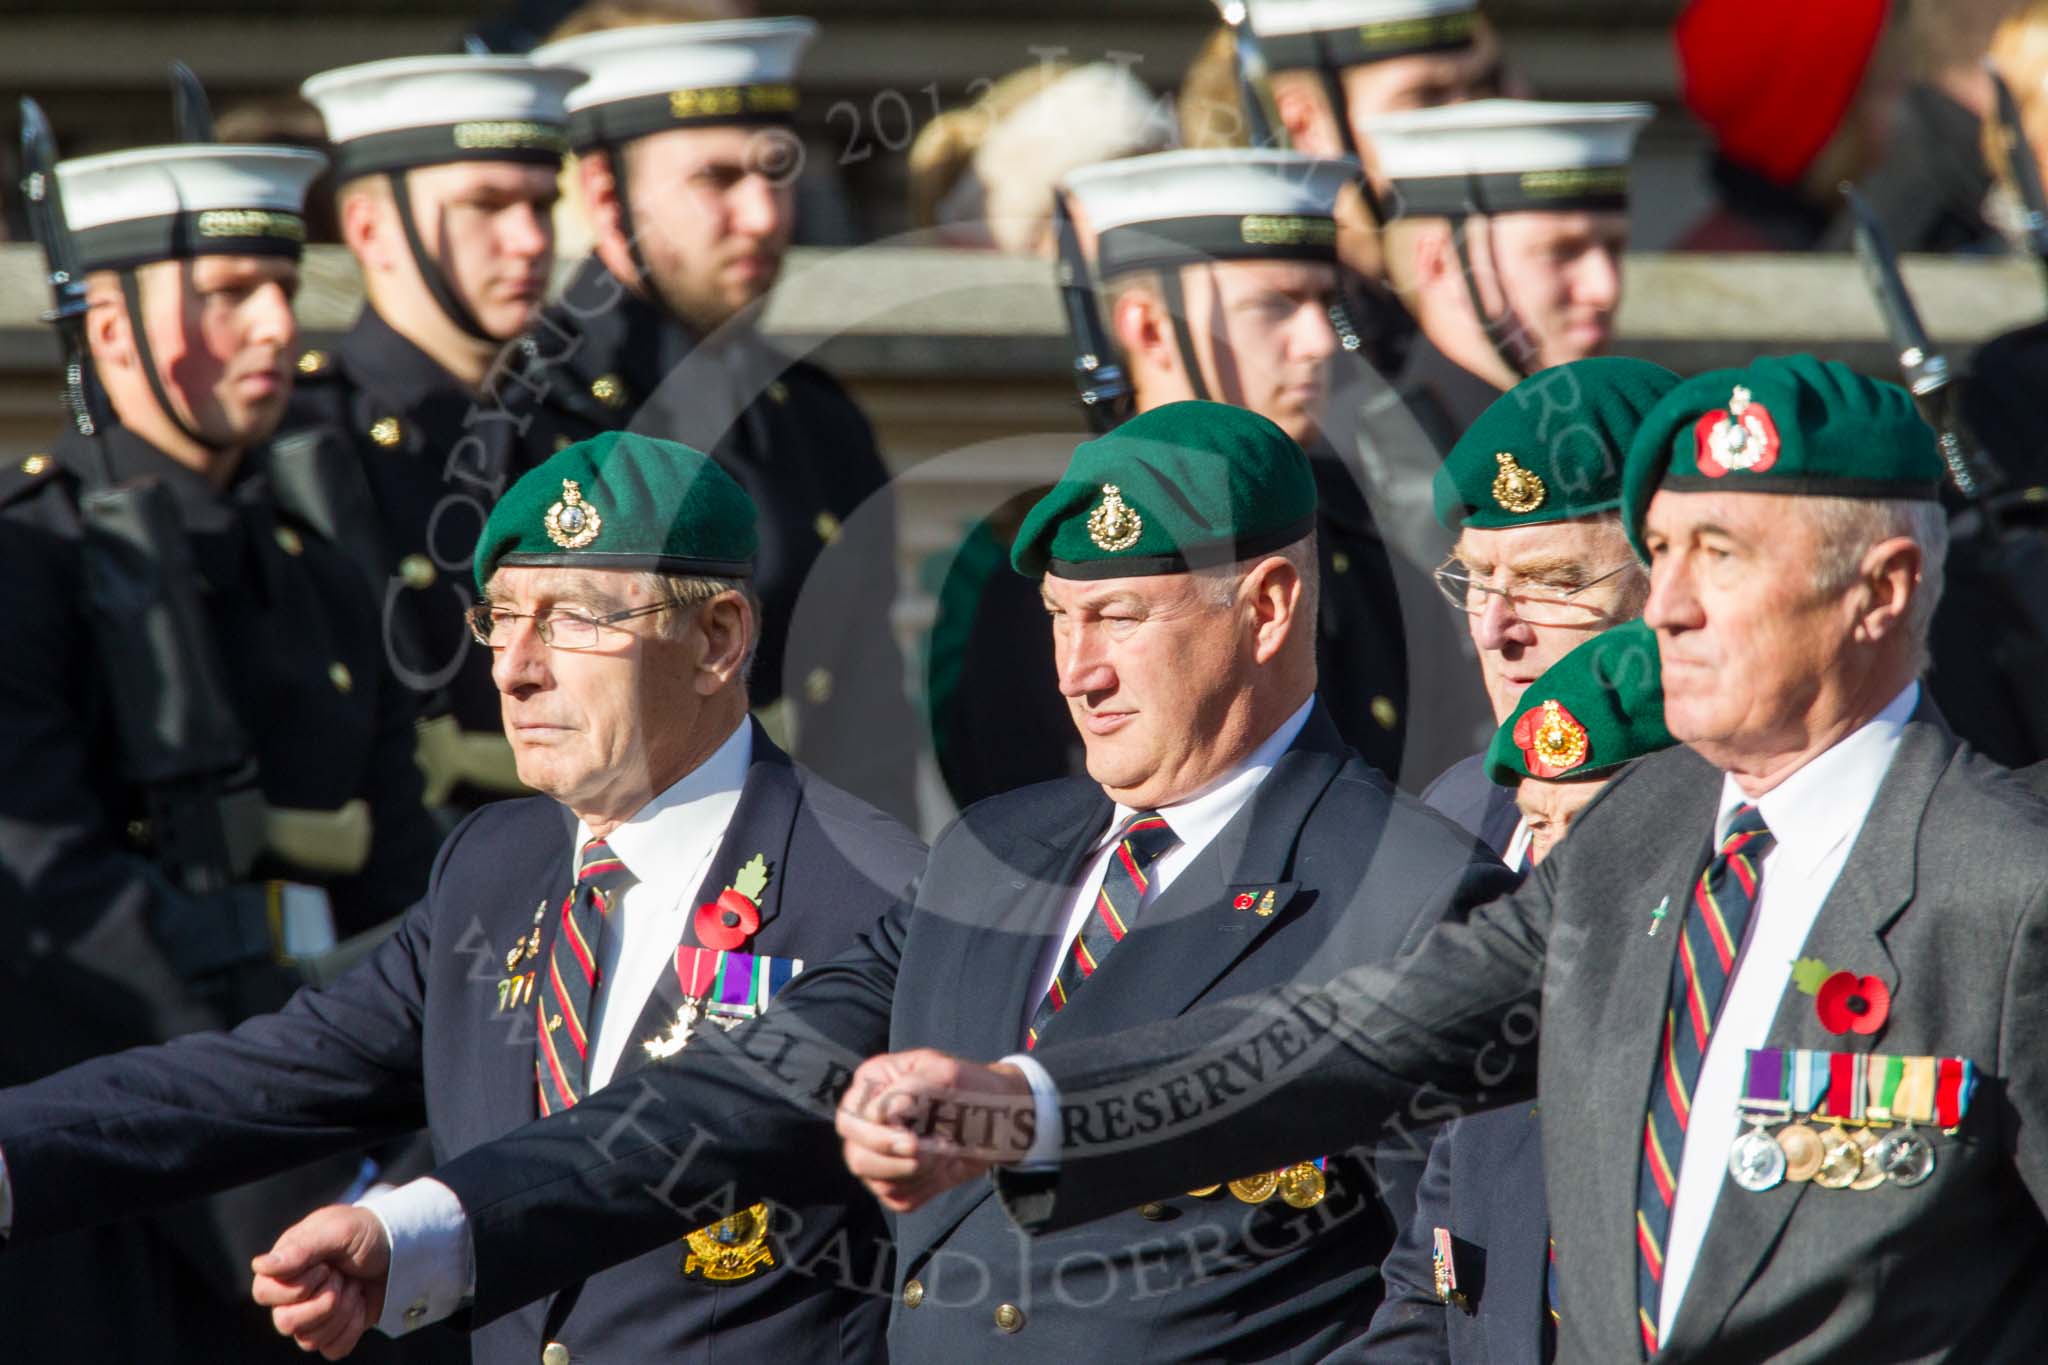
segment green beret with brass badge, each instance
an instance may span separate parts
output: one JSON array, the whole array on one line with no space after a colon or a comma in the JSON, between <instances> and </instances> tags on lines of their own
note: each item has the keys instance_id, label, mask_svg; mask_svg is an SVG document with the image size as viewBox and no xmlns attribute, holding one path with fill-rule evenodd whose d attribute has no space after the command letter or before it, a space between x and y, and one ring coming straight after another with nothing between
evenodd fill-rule
<instances>
[{"instance_id":1,"label":"green beret with brass badge","mask_svg":"<svg viewBox=\"0 0 2048 1365\"><path fill-rule=\"evenodd\" d=\"M1844 365L1809 355L1760 358L1747 367L1708 372L1678 384L1646 417L1628 454L1623 483L1623 518L1632 546L1647 561L1642 525L1650 502L1660 486L1678 492L1748 492L1895 500L1938 500L1945 471L1932 430L1921 418L1905 388L1865 377Z\"/></svg>"},{"instance_id":2,"label":"green beret with brass badge","mask_svg":"<svg viewBox=\"0 0 2048 1365\"><path fill-rule=\"evenodd\" d=\"M1627 357L1594 357L1552 367L1527 378L1490 405L1456 443L1435 475L1433 489L1436 517L1447 530L1467 526L1488 529L1558 522L1620 508L1624 462L1639 425L1654 406L1680 383L1679 375L1659 365Z\"/></svg>"},{"instance_id":3,"label":"green beret with brass badge","mask_svg":"<svg viewBox=\"0 0 2048 1365\"><path fill-rule=\"evenodd\" d=\"M1213 402L1184 401L1150 410L1076 449L1062 480L1026 514L1012 549L1012 565L1020 574L1085 580L1181 573L1267 554L1302 539L1314 529L1318 496L1313 473L1303 449L1274 423L1247 410Z\"/></svg>"},{"instance_id":4,"label":"green beret with brass badge","mask_svg":"<svg viewBox=\"0 0 2048 1365\"><path fill-rule=\"evenodd\" d=\"M1603 632L1567 653L1526 689L1513 714L1498 728L1486 754L1487 776L1497 784L1511 787L1527 776L1549 781L1576 781L1607 777L1628 762L1676 743L1665 724L1659 650L1654 631L1639 619Z\"/></svg>"},{"instance_id":5,"label":"green beret with brass badge","mask_svg":"<svg viewBox=\"0 0 2048 1365\"><path fill-rule=\"evenodd\" d=\"M747 493L714 461L688 445L615 430L566 447L513 483L489 515L474 557L475 582L481 591L499 566L559 566L650 571L716 577L751 576L757 548L756 510Z\"/></svg>"}]
</instances>

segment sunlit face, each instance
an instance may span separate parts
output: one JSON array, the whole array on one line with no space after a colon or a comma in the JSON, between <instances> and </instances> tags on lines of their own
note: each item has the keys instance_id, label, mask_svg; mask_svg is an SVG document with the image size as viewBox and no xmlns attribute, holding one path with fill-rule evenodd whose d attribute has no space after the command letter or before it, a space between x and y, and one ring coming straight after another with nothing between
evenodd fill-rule
<instances>
[{"instance_id":1,"label":"sunlit face","mask_svg":"<svg viewBox=\"0 0 2048 1365\"><path fill-rule=\"evenodd\" d=\"M408 190L422 244L485 332L502 341L520 336L531 324L545 297L554 258L553 208L559 193L554 167L495 162L463 162L418 168L408 172ZM395 204L386 201L379 210L389 215L388 230L398 235Z\"/></svg>"},{"instance_id":2,"label":"sunlit face","mask_svg":"<svg viewBox=\"0 0 2048 1365\"><path fill-rule=\"evenodd\" d=\"M1529 857L1532 865L1539 863L1566 834L1578 813L1606 785L1604 781L1555 782L1523 777L1517 789L1516 804L1530 834Z\"/></svg>"},{"instance_id":3,"label":"sunlit face","mask_svg":"<svg viewBox=\"0 0 2048 1365\"><path fill-rule=\"evenodd\" d=\"M589 650L560 650L543 643L532 621L512 623L508 643L493 653L493 679L500 692L503 723L522 782L578 811L633 811L685 766L677 757L678 743L689 733L704 702L692 684L692 640L662 638L666 612L601 626L599 643ZM498 568L487 585L490 605L517 613L576 612L595 617L651 603L656 599L638 575L622 571L516 566Z\"/></svg>"},{"instance_id":4,"label":"sunlit face","mask_svg":"<svg viewBox=\"0 0 2048 1365\"><path fill-rule=\"evenodd\" d=\"M1041 593L1051 618L1059 686L1085 746L1088 772L1114 799L1136 808L1156 807L1192 794L1224 774L1242 752L1254 663L1252 631L1244 608L1216 606L1209 583L1187 573L1086 581L1044 576Z\"/></svg>"},{"instance_id":5,"label":"sunlit face","mask_svg":"<svg viewBox=\"0 0 2048 1365\"><path fill-rule=\"evenodd\" d=\"M1627 214L1616 212L1516 212L1471 219L1467 222L1468 254L1480 293L1492 314L1510 311L1535 353L1535 368L1544 368L1605 353L1610 347L1622 294L1621 262L1628 242Z\"/></svg>"},{"instance_id":6,"label":"sunlit face","mask_svg":"<svg viewBox=\"0 0 2048 1365\"><path fill-rule=\"evenodd\" d=\"M1339 348L1329 311L1337 292L1336 268L1325 264L1279 261L1233 261L1183 268L1183 293L1187 300L1190 333L1195 339L1210 397L1268 418L1298 441L1305 442L1320 428L1330 389L1330 363ZM1192 388L1173 397L1193 397Z\"/></svg>"},{"instance_id":7,"label":"sunlit face","mask_svg":"<svg viewBox=\"0 0 2048 1365\"><path fill-rule=\"evenodd\" d=\"M144 327L163 386L182 424L220 448L243 448L269 438L282 418L290 387L290 363L296 352L297 324L291 307L299 286L299 268L290 260L261 256L202 256L186 260L153 262L137 271Z\"/></svg>"},{"instance_id":8,"label":"sunlit face","mask_svg":"<svg viewBox=\"0 0 2048 1365\"><path fill-rule=\"evenodd\" d=\"M1482 594L1467 618L1496 722L1504 722L1517 706L1525 689L1559 659L1598 632L1637 616L1642 608L1643 581L1617 517L1610 516L1553 523L1485 529L1468 526L1462 530L1453 552L1455 561L1478 582L1521 597L1568 600L1570 608L1530 613L1562 620L1560 624L1535 624L1497 592Z\"/></svg>"},{"instance_id":9,"label":"sunlit face","mask_svg":"<svg viewBox=\"0 0 2048 1365\"><path fill-rule=\"evenodd\" d=\"M781 130L737 127L674 128L637 139L627 148L632 214L642 256L665 305L701 332L711 332L766 293L776 280L794 228L795 188L783 156L792 145Z\"/></svg>"},{"instance_id":10,"label":"sunlit face","mask_svg":"<svg viewBox=\"0 0 2048 1365\"><path fill-rule=\"evenodd\" d=\"M1823 559L1819 530L1795 496L1763 493L1677 492L1658 490L1647 511L1643 540L1652 558L1650 595L1644 616L1659 638L1667 726L1675 737L1731 768L1744 756L1796 752L1805 747L1824 690L1841 675L1863 603L1859 586L1819 592L1816 572Z\"/></svg>"}]
</instances>

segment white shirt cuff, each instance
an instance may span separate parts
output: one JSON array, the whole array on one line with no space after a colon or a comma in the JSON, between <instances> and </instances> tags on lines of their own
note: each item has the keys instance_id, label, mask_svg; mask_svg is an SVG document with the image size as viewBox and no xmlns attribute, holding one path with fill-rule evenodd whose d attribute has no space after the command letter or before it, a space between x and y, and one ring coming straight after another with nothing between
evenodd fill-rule
<instances>
[{"instance_id":1,"label":"white shirt cuff","mask_svg":"<svg viewBox=\"0 0 2048 1365\"><path fill-rule=\"evenodd\" d=\"M474 1296L473 1253L466 1215L456 1195L446 1185L425 1176L398 1187L373 1191L356 1204L371 1211L381 1222L391 1254L383 1314L375 1326L387 1336L397 1337L452 1315Z\"/></svg>"},{"instance_id":2,"label":"white shirt cuff","mask_svg":"<svg viewBox=\"0 0 2048 1365\"><path fill-rule=\"evenodd\" d=\"M1011 1165L1013 1169L1029 1172L1048 1172L1058 1169L1061 1147L1061 1137L1059 1128L1060 1106L1057 1088L1046 1069L1027 1054L1013 1054L1000 1059L1001 1063L1013 1066L1023 1074L1031 1091L1035 1112L1035 1130L1033 1140L1023 1157Z\"/></svg>"}]
</instances>

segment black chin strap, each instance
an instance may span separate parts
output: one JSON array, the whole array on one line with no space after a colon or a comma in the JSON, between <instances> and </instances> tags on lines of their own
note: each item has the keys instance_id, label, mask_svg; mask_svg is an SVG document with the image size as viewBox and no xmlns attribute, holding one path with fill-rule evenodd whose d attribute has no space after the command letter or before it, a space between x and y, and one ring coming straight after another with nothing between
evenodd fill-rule
<instances>
[{"instance_id":1,"label":"black chin strap","mask_svg":"<svg viewBox=\"0 0 2048 1365\"><path fill-rule=\"evenodd\" d=\"M1177 347L1195 400L1210 401L1210 396L1201 369L1186 316L1187 308L1181 280L1181 266L1167 266L1160 271L1163 301L1171 318Z\"/></svg>"},{"instance_id":2,"label":"black chin strap","mask_svg":"<svg viewBox=\"0 0 2048 1365\"><path fill-rule=\"evenodd\" d=\"M631 282L646 300L665 313L669 312L654 282L654 277L641 252L631 207L631 195L627 166L627 147L608 143L605 148L610 167L617 207L619 229L624 238L635 277Z\"/></svg>"},{"instance_id":3,"label":"black chin strap","mask_svg":"<svg viewBox=\"0 0 2048 1365\"><path fill-rule=\"evenodd\" d=\"M446 317L460 330L475 340L497 346L502 342L486 331L458 295L445 273L426 250L417 226L410 195L407 174L404 170L393 170L387 174L402 231L417 268L430 294Z\"/></svg>"},{"instance_id":4,"label":"black chin strap","mask_svg":"<svg viewBox=\"0 0 2048 1365\"><path fill-rule=\"evenodd\" d=\"M1385 210L1373 185L1350 121L1348 97L1343 87L1340 70L1330 55L1325 36L1320 33L1313 35L1315 49L1315 67L1334 121L1342 151L1361 165L1357 185L1375 231L1383 228L1387 221Z\"/></svg>"},{"instance_id":5,"label":"black chin strap","mask_svg":"<svg viewBox=\"0 0 2048 1365\"><path fill-rule=\"evenodd\" d=\"M1490 266L1503 300L1503 311L1498 315L1489 314L1479 293L1464 231L1469 219L1459 219L1453 223L1453 242L1463 283L1473 311L1492 350L1513 375L1524 379L1534 372L1537 356L1515 314L1490 236L1487 245Z\"/></svg>"},{"instance_id":6,"label":"black chin strap","mask_svg":"<svg viewBox=\"0 0 2048 1365\"><path fill-rule=\"evenodd\" d=\"M138 361L157 405L163 414L184 437L207 450L217 453L231 449L230 445L207 438L185 422L174 405L163 383L147 333L136 271L129 267L118 272Z\"/></svg>"}]
</instances>

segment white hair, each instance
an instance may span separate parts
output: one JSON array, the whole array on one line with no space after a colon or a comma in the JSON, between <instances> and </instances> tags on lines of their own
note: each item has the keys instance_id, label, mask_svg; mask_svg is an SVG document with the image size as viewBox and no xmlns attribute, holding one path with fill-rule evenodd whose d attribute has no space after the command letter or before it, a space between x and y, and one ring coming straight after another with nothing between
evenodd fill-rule
<instances>
[{"instance_id":1,"label":"white hair","mask_svg":"<svg viewBox=\"0 0 2048 1365\"><path fill-rule=\"evenodd\" d=\"M1815 590L1827 595L1844 591L1856 580L1868 549L1888 539L1910 538L1922 552L1921 578L1908 603L1903 625L1917 654L1916 670L1924 671L1929 661L1927 643L1932 619L1944 586L1944 565L1949 542L1947 513L1937 500L1887 500L1825 497L1801 500L1821 543L1815 567Z\"/></svg>"},{"instance_id":2,"label":"white hair","mask_svg":"<svg viewBox=\"0 0 2048 1365\"><path fill-rule=\"evenodd\" d=\"M723 593L732 592L742 596L750 608L753 626L741 665L739 679L743 684L749 680L760 640L761 604L749 580L711 576L694 576L647 571L635 576L653 599L672 609L661 615L655 632L661 639L681 639L688 630L692 611Z\"/></svg>"}]
</instances>

